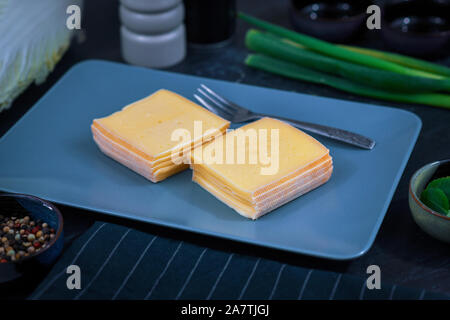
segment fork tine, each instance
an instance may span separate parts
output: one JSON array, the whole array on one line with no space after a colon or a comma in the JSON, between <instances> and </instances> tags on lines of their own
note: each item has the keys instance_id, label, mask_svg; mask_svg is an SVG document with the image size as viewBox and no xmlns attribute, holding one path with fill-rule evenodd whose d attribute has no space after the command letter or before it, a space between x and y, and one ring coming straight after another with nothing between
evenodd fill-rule
<instances>
[{"instance_id":1,"label":"fork tine","mask_svg":"<svg viewBox=\"0 0 450 320\"><path fill-rule=\"evenodd\" d=\"M230 101L216 93L211 89L206 86L207 85L201 84L200 86L216 98L221 102L227 106L231 107L232 109L236 110L240 109L234 103Z\"/></svg>"},{"instance_id":2,"label":"fork tine","mask_svg":"<svg viewBox=\"0 0 450 320\"><path fill-rule=\"evenodd\" d=\"M220 109L214 107L210 104L206 102L203 98L200 97L196 94L194 94L194 97L206 108L210 111L216 114L217 114L223 118L230 120L231 118L231 116Z\"/></svg>"},{"instance_id":3,"label":"fork tine","mask_svg":"<svg viewBox=\"0 0 450 320\"><path fill-rule=\"evenodd\" d=\"M208 99L214 104L216 108L220 108L223 111L232 115L234 114L235 110L232 109L225 105L224 105L212 97L202 90L203 89L198 88L197 91L201 93L202 95Z\"/></svg>"}]
</instances>

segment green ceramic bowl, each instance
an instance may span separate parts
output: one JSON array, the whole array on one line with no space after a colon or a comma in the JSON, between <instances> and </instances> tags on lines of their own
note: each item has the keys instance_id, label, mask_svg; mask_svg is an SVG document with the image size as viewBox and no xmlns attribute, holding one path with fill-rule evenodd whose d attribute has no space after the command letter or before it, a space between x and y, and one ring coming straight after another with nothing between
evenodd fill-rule
<instances>
[{"instance_id":1,"label":"green ceramic bowl","mask_svg":"<svg viewBox=\"0 0 450 320\"><path fill-rule=\"evenodd\" d=\"M432 210L420 201L420 196L422 192L432 180L450 175L450 160L446 160L427 164L416 172L411 179L409 189L409 204L414 220L421 228L424 231L435 238L445 242L450 243L450 218Z\"/></svg>"}]
</instances>

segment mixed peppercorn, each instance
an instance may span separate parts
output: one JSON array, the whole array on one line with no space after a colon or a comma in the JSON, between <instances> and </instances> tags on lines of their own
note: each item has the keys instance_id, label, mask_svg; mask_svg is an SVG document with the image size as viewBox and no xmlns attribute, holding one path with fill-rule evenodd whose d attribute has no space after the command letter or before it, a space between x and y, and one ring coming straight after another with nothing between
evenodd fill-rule
<instances>
[{"instance_id":1,"label":"mixed peppercorn","mask_svg":"<svg viewBox=\"0 0 450 320\"><path fill-rule=\"evenodd\" d=\"M16 262L23 258L34 254L46 247L55 236L55 230L49 227L48 224L39 220L34 221L28 216L6 217L0 214L0 263L12 262Z\"/></svg>"}]
</instances>

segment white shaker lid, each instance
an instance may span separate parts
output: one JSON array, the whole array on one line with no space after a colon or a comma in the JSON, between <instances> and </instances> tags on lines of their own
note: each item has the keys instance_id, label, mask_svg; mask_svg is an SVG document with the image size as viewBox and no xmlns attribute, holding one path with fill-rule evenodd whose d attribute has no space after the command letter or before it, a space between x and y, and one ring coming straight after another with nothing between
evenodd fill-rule
<instances>
[{"instance_id":1,"label":"white shaker lid","mask_svg":"<svg viewBox=\"0 0 450 320\"><path fill-rule=\"evenodd\" d=\"M120 0L123 5L128 8L135 11L146 12L156 12L165 11L170 9L178 5L183 0Z\"/></svg>"}]
</instances>

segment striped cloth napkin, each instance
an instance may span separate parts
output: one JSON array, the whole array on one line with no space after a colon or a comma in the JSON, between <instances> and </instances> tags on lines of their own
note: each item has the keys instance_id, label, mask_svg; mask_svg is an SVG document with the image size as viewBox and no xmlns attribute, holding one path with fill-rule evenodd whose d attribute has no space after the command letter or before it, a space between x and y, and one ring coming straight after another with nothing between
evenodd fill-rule
<instances>
[{"instance_id":1,"label":"striped cloth napkin","mask_svg":"<svg viewBox=\"0 0 450 320\"><path fill-rule=\"evenodd\" d=\"M368 290L364 279L349 275L299 267L265 259L215 250L168 238L163 238L115 224L96 222L86 233L74 241L29 299L196 299L356 299L448 299L447 296L426 291L405 288L400 286L383 284L381 290ZM81 289L68 290L66 282L69 276L66 272L68 265L78 265L81 270Z\"/></svg>"}]
</instances>

